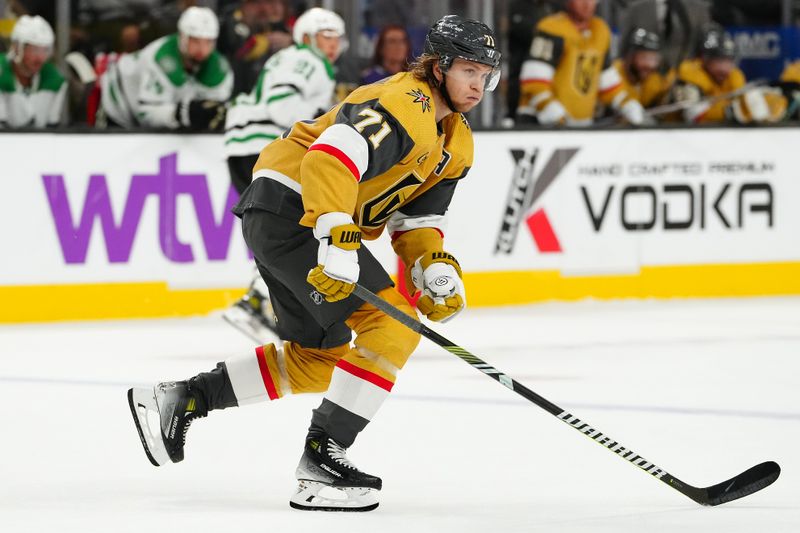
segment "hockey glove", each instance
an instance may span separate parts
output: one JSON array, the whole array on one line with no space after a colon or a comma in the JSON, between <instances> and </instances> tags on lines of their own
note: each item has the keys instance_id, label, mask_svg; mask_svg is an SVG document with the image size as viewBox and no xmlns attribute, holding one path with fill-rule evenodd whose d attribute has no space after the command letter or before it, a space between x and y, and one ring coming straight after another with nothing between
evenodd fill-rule
<instances>
[{"instance_id":1,"label":"hockey glove","mask_svg":"<svg viewBox=\"0 0 800 533\"><path fill-rule=\"evenodd\" d=\"M452 318L466 306L465 290L461 278L461 271L460 266L453 256L446 252L430 252L417 259L411 270L411 276L413 284L423 293L417 303L417 307L430 320L440 322L446 322Z\"/></svg>"},{"instance_id":2,"label":"hockey glove","mask_svg":"<svg viewBox=\"0 0 800 533\"><path fill-rule=\"evenodd\" d=\"M181 126L197 131L205 130L216 131L220 130L224 124L225 120L226 108L224 102L220 102L212 100L193 100L186 102L180 102L176 108L176 118Z\"/></svg>"},{"instance_id":3,"label":"hockey glove","mask_svg":"<svg viewBox=\"0 0 800 533\"><path fill-rule=\"evenodd\" d=\"M353 292L355 282L359 279L359 268L357 251L360 247L361 237L361 231L354 223L350 215L340 212L330 212L318 217L314 231L314 235L320 242L318 250L318 265L309 272L306 280L329 302L335 302L346 298Z\"/></svg>"}]
</instances>

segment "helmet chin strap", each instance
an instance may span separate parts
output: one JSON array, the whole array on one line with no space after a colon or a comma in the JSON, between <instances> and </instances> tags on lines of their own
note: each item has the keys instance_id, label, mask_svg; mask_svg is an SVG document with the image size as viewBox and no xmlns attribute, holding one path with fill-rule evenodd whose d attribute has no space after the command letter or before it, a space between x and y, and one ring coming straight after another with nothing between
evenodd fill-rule
<instances>
[{"instance_id":1,"label":"helmet chin strap","mask_svg":"<svg viewBox=\"0 0 800 533\"><path fill-rule=\"evenodd\" d=\"M443 71L442 76L442 80L439 85L439 89L442 96L445 102L448 107L453 113L457 112L453 103L450 97L446 84L446 75Z\"/></svg>"}]
</instances>

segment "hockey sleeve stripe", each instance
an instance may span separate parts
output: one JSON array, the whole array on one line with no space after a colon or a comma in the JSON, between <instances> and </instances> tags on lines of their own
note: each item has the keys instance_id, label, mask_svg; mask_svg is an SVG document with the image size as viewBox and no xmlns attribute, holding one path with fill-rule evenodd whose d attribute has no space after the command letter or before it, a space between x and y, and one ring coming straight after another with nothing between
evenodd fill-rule
<instances>
[{"instance_id":1,"label":"hockey sleeve stripe","mask_svg":"<svg viewBox=\"0 0 800 533\"><path fill-rule=\"evenodd\" d=\"M615 109L619 109L623 104L629 97L627 91L622 90L613 99L611 103Z\"/></svg>"},{"instance_id":2,"label":"hockey sleeve stripe","mask_svg":"<svg viewBox=\"0 0 800 533\"><path fill-rule=\"evenodd\" d=\"M622 84L622 80L617 69L611 66L601 72L599 86L600 93L609 93L620 87Z\"/></svg>"},{"instance_id":3,"label":"hockey sleeve stripe","mask_svg":"<svg viewBox=\"0 0 800 533\"><path fill-rule=\"evenodd\" d=\"M434 214L428 215L413 215L405 214L399 211L395 211L391 216L387 223L387 230L392 237L396 234L422 228L432 228L436 230L443 236L447 226L447 220L445 215Z\"/></svg>"},{"instance_id":4,"label":"hockey sleeve stripe","mask_svg":"<svg viewBox=\"0 0 800 533\"><path fill-rule=\"evenodd\" d=\"M325 398L350 412L367 420L372 419L389 394L393 386L392 382L378 375L358 367L342 358L334 368L331 379Z\"/></svg>"},{"instance_id":5,"label":"hockey sleeve stripe","mask_svg":"<svg viewBox=\"0 0 800 533\"><path fill-rule=\"evenodd\" d=\"M358 183L367 169L369 158L369 150L366 140L350 126L345 124L334 124L326 129L310 147L307 151L320 150L338 159L352 174Z\"/></svg>"},{"instance_id":6,"label":"hockey sleeve stripe","mask_svg":"<svg viewBox=\"0 0 800 533\"><path fill-rule=\"evenodd\" d=\"M270 92L276 89L287 89L293 92L302 93L301 89L297 85L289 83L285 83L281 84L278 84L270 86L269 89Z\"/></svg>"},{"instance_id":7,"label":"hockey sleeve stripe","mask_svg":"<svg viewBox=\"0 0 800 533\"><path fill-rule=\"evenodd\" d=\"M520 75L521 83L543 83L548 84L552 83L555 71L554 67L551 65L542 61L532 60L526 60L523 64Z\"/></svg>"},{"instance_id":8,"label":"hockey sleeve stripe","mask_svg":"<svg viewBox=\"0 0 800 533\"><path fill-rule=\"evenodd\" d=\"M260 169L253 174L253 180L254 180L260 177L271 179L283 185L300 194L302 194L301 184L298 182L281 173L271 169Z\"/></svg>"}]
</instances>

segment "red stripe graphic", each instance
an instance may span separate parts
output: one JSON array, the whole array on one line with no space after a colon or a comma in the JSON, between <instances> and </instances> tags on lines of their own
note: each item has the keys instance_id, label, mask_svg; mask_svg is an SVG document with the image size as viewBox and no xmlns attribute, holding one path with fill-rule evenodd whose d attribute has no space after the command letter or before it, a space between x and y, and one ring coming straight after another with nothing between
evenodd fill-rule
<instances>
[{"instance_id":1,"label":"red stripe graphic","mask_svg":"<svg viewBox=\"0 0 800 533\"><path fill-rule=\"evenodd\" d=\"M547 84L549 85L553 83L552 79L536 78L529 78L527 79L523 79L522 78L521 83L525 84L530 83L538 83Z\"/></svg>"},{"instance_id":2,"label":"red stripe graphic","mask_svg":"<svg viewBox=\"0 0 800 533\"><path fill-rule=\"evenodd\" d=\"M349 169L358 183L361 177L357 167L350 157L337 147L330 145L317 143L309 147L308 151L316 150L320 150L336 158Z\"/></svg>"},{"instance_id":3,"label":"red stripe graphic","mask_svg":"<svg viewBox=\"0 0 800 533\"><path fill-rule=\"evenodd\" d=\"M340 360L336 366L341 369L359 378L369 382L391 393L391 391L394 384L390 381L376 374L356 366L344 360Z\"/></svg>"},{"instance_id":4,"label":"red stripe graphic","mask_svg":"<svg viewBox=\"0 0 800 533\"><path fill-rule=\"evenodd\" d=\"M548 218L543 209L539 209L534 214L527 218L526 222L539 250L544 253L561 252L561 247Z\"/></svg>"},{"instance_id":5,"label":"red stripe graphic","mask_svg":"<svg viewBox=\"0 0 800 533\"><path fill-rule=\"evenodd\" d=\"M623 84L620 83L618 83L610 87L603 89L599 90L601 94L605 94L614 90L618 88Z\"/></svg>"},{"instance_id":6,"label":"red stripe graphic","mask_svg":"<svg viewBox=\"0 0 800 533\"><path fill-rule=\"evenodd\" d=\"M267 364L263 346L258 346L255 350L262 378L270 400L275 400L279 398L276 388Z\"/></svg>"}]
</instances>

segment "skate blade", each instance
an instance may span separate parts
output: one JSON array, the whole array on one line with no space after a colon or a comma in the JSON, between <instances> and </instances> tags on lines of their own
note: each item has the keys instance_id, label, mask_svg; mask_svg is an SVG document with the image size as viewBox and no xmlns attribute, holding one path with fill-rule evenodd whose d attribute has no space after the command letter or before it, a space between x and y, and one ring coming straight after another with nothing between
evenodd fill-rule
<instances>
[{"instance_id":1,"label":"skate blade","mask_svg":"<svg viewBox=\"0 0 800 533\"><path fill-rule=\"evenodd\" d=\"M128 390L128 401L135 425L145 452L150 462L155 466L161 466L171 461L163 443L159 424L156 423L157 431L153 433L147 413L155 414L157 418L159 413L153 389L133 388Z\"/></svg>"},{"instance_id":2,"label":"skate blade","mask_svg":"<svg viewBox=\"0 0 800 533\"><path fill-rule=\"evenodd\" d=\"M361 487L333 487L325 483L307 480L299 480L299 485L297 491L290 500L290 506L295 509L309 511L342 512L365 512L373 510L378 507L377 495L378 491L374 489Z\"/></svg>"},{"instance_id":3,"label":"skate blade","mask_svg":"<svg viewBox=\"0 0 800 533\"><path fill-rule=\"evenodd\" d=\"M227 309L223 312L222 317L225 321L248 337L251 340L260 344L267 344L280 340L276 332L260 323L260 322L246 311L238 307L234 306Z\"/></svg>"}]
</instances>

